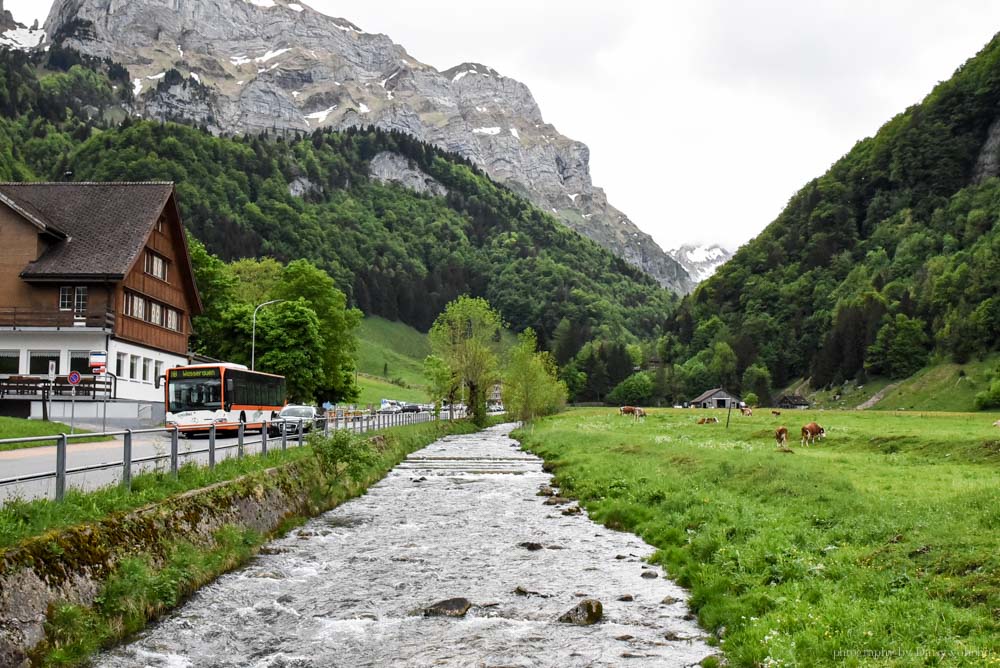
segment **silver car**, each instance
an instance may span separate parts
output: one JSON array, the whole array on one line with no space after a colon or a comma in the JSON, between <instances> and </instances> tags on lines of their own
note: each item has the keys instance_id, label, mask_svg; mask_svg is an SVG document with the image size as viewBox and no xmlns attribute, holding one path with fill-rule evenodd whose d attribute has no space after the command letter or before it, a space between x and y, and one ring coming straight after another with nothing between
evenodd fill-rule
<instances>
[{"instance_id":1,"label":"silver car","mask_svg":"<svg viewBox=\"0 0 1000 668\"><path fill-rule=\"evenodd\" d=\"M269 434L276 436L282 434L297 435L301 426L303 432L311 431L318 417L318 413L316 407L305 405L288 405L283 408L269 426Z\"/></svg>"}]
</instances>

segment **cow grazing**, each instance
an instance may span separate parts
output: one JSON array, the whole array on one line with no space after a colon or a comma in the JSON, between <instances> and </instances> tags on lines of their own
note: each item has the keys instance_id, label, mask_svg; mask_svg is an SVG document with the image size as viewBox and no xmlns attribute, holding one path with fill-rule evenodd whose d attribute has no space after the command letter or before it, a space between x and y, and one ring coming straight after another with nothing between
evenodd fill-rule
<instances>
[{"instance_id":1,"label":"cow grazing","mask_svg":"<svg viewBox=\"0 0 1000 668\"><path fill-rule=\"evenodd\" d=\"M745 416L752 417L753 413L753 412L752 408L748 407L744 407L740 409L742 415Z\"/></svg>"},{"instance_id":2,"label":"cow grazing","mask_svg":"<svg viewBox=\"0 0 1000 668\"><path fill-rule=\"evenodd\" d=\"M698 419L698 424L714 424L719 422L719 419L716 417L702 417Z\"/></svg>"},{"instance_id":3,"label":"cow grazing","mask_svg":"<svg viewBox=\"0 0 1000 668\"><path fill-rule=\"evenodd\" d=\"M784 425L775 430L775 436L777 443L778 448L783 447L787 444L788 438L788 430Z\"/></svg>"},{"instance_id":4,"label":"cow grazing","mask_svg":"<svg viewBox=\"0 0 1000 668\"><path fill-rule=\"evenodd\" d=\"M992 426L996 427L1000 427L1000 420L998 420L992 424L994 425Z\"/></svg>"},{"instance_id":5,"label":"cow grazing","mask_svg":"<svg viewBox=\"0 0 1000 668\"><path fill-rule=\"evenodd\" d=\"M818 439L822 440L825 436L825 429L813 421L803 426L801 432L801 443L804 447L807 443L812 443Z\"/></svg>"},{"instance_id":6,"label":"cow grazing","mask_svg":"<svg viewBox=\"0 0 1000 668\"><path fill-rule=\"evenodd\" d=\"M776 417L781 415L781 412L777 410L771 410L771 415Z\"/></svg>"},{"instance_id":7,"label":"cow grazing","mask_svg":"<svg viewBox=\"0 0 1000 668\"><path fill-rule=\"evenodd\" d=\"M624 416L625 415L632 415L634 416L637 409L633 406L623 406L619 408L620 412L620 415Z\"/></svg>"},{"instance_id":8,"label":"cow grazing","mask_svg":"<svg viewBox=\"0 0 1000 668\"><path fill-rule=\"evenodd\" d=\"M642 407L636 407L634 414L634 419L637 421L646 417L646 413Z\"/></svg>"}]
</instances>

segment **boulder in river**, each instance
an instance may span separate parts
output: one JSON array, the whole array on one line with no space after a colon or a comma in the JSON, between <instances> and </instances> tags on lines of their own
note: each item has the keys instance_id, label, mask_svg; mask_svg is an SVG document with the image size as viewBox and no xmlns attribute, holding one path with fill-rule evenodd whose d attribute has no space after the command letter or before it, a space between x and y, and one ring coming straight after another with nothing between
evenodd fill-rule
<instances>
[{"instance_id":1,"label":"boulder in river","mask_svg":"<svg viewBox=\"0 0 1000 668\"><path fill-rule=\"evenodd\" d=\"M440 601L424 609L423 614L427 616L463 617L473 605L467 598L459 597Z\"/></svg>"},{"instance_id":2,"label":"boulder in river","mask_svg":"<svg viewBox=\"0 0 1000 668\"><path fill-rule=\"evenodd\" d=\"M550 506L557 505L561 505L565 504L570 503L570 500L560 496L553 496L546 499L542 504Z\"/></svg>"},{"instance_id":3,"label":"boulder in river","mask_svg":"<svg viewBox=\"0 0 1000 668\"><path fill-rule=\"evenodd\" d=\"M578 625L591 625L595 624L601 620L603 616L603 605L599 600L593 599L584 599L571 609L558 618L558 622L568 623Z\"/></svg>"},{"instance_id":4,"label":"boulder in river","mask_svg":"<svg viewBox=\"0 0 1000 668\"><path fill-rule=\"evenodd\" d=\"M557 495L557 491L550 486L546 485L542 485L539 490L536 494L538 496L552 497Z\"/></svg>"},{"instance_id":5,"label":"boulder in river","mask_svg":"<svg viewBox=\"0 0 1000 668\"><path fill-rule=\"evenodd\" d=\"M658 578L658 574L654 571L650 570L645 570L641 573L641 577L647 579L654 579Z\"/></svg>"},{"instance_id":6,"label":"boulder in river","mask_svg":"<svg viewBox=\"0 0 1000 668\"><path fill-rule=\"evenodd\" d=\"M527 541L529 542L523 542L518 544L518 546L526 549L529 551L535 551L542 550L544 546L540 543Z\"/></svg>"}]
</instances>

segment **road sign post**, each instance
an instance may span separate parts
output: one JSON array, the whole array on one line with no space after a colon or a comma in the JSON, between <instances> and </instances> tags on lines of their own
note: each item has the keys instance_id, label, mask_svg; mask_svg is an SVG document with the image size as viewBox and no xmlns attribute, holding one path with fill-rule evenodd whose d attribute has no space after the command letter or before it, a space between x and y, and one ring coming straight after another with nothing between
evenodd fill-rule
<instances>
[{"instance_id":1,"label":"road sign post","mask_svg":"<svg viewBox=\"0 0 1000 668\"><path fill-rule=\"evenodd\" d=\"M75 424L75 407L76 387L81 381L81 376L79 372L72 370L67 377L67 381L71 386L71 436L74 432Z\"/></svg>"}]
</instances>

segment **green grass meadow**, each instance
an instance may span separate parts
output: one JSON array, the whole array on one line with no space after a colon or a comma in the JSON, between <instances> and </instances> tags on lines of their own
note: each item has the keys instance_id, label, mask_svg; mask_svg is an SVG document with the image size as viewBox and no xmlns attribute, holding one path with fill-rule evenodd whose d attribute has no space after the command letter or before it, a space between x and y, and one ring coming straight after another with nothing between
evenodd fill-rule
<instances>
[{"instance_id":1,"label":"green grass meadow","mask_svg":"<svg viewBox=\"0 0 1000 668\"><path fill-rule=\"evenodd\" d=\"M49 422L38 420L30 420L0 416L0 439L22 438L55 435L62 433L70 434L70 426L59 422ZM42 446L55 445L56 440L49 441L7 444L0 444L0 451L19 449ZM95 441L108 440L100 437L73 439L73 442ZM75 429L76 433L86 433L82 430Z\"/></svg>"},{"instance_id":2,"label":"green grass meadow","mask_svg":"<svg viewBox=\"0 0 1000 668\"><path fill-rule=\"evenodd\" d=\"M691 606L733 666L1000 666L1000 429L991 425L999 415L868 411L786 411L778 418L762 410L750 419L734 414L727 430L725 411L654 410L639 424L613 409L582 409L546 419L517 432L524 445L546 459L564 493L579 498L592 518L612 528L636 533L658 549L654 559L691 592ZM815 446L799 447L797 434L804 423L814 420L827 429L827 438ZM779 424L789 427L792 453L777 451L773 433ZM697 425L698 415L720 416L721 424Z\"/></svg>"}]
</instances>

